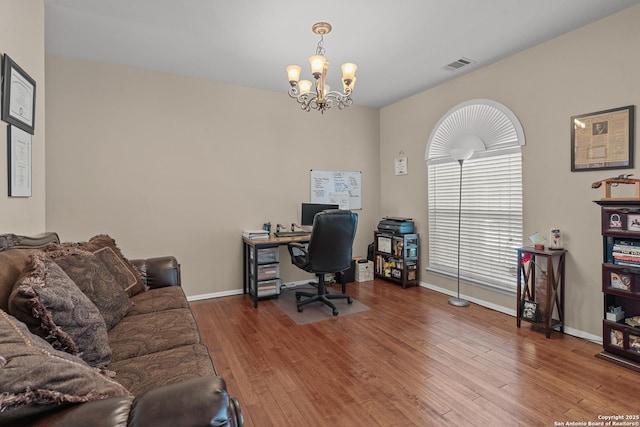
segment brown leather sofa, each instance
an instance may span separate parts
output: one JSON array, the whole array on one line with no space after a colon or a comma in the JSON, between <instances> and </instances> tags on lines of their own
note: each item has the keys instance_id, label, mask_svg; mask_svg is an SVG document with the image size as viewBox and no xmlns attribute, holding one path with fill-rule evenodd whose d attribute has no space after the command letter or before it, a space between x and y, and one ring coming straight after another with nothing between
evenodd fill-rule
<instances>
[{"instance_id":1,"label":"brown leather sofa","mask_svg":"<svg viewBox=\"0 0 640 427\"><path fill-rule=\"evenodd\" d=\"M10 299L14 297L16 284L33 262L30 254L37 248L48 248L60 242L56 233L47 233L34 237L17 236L10 234L0 235L0 320L5 322L0 328L0 408L7 409L0 413L0 426L89 426L94 427L111 426L217 426L240 427L244 424L239 402L228 395L224 380L218 376L208 351L200 339L200 335L181 286L180 266L174 256L132 261L144 283L146 289L130 297L131 306L126 314L107 332L111 358L110 362L100 369L86 365L82 367L90 375L97 375L113 389L117 387L123 391L112 394L106 393L97 397L93 390L80 396L75 402L66 395L54 404L49 401L26 405L22 399L30 395L9 390L11 386L34 375L35 369L17 379L5 375L22 354L13 350L15 346L7 336L6 330L15 329L20 340L24 339L27 344L22 351L38 356L44 355L64 364L58 376L63 376L67 366L85 363L48 346L49 342L27 334L36 328L31 324L29 330L11 314ZM55 381L64 379L56 378L58 367L44 371Z\"/></svg>"}]
</instances>

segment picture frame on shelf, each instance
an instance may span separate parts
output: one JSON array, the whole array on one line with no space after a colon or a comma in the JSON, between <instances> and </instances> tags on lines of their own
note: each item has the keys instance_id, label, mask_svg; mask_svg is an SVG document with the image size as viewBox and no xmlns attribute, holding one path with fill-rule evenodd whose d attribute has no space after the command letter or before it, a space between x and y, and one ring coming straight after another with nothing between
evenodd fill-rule
<instances>
[{"instance_id":1,"label":"picture frame on shelf","mask_svg":"<svg viewBox=\"0 0 640 427\"><path fill-rule=\"evenodd\" d=\"M34 134L35 124L36 82L14 61L5 53L2 62L2 105L0 118L4 121L19 128L32 135Z\"/></svg>"},{"instance_id":2,"label":"picture frame on shelf","mask_svg":"<svg viewBox=\"0 0 640 427\"><path fill-rule=\"evenodd\" d=\"M532 322L537 322L538 318L538 305L536 302L527 300L522 300L521 319Z\"/></svg>"},{"instance_id":3,"label":"picture frame on shelf","mask_svg":"<svg viewBox=\"0 0 640 427\"><path fill-rule=\"evenodd\" d=\"M637 334L633 333L629 333L629 350L635 352L640 353L640 332Z\"/></svg>"},{"instance_id":4,"label":"picture frame on shelf","mask_svg":"<svg viewBox=\"0 0 640 427\"><path fill-rule=\"evenodd\" d=\"M11 124L8 128L8 136L9 142L8 147L9 197L31 197L32 193L32 136L23 130Z\"/></svg>"},{"instance_id":5,"label":"picture frame on shelf","mask_svg":"<svg viewBox=\"0 0 640 427\"><path fill-rule=\"evenodd\" d=\"M595 170L618 169L628 169L634 167L634 105L572 116L571 119L571 172Z\"/></svg>"}]
</instances>

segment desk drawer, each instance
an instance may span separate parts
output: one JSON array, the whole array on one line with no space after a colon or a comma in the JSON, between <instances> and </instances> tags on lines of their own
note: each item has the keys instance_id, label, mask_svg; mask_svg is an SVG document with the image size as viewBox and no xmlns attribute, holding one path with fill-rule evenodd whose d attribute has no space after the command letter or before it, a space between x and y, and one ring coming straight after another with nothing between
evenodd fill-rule
<instances>
[{"instance_id":1,"label":"desk drawer","mask_svg":"<svg viewBox=\"0 0 640 427\"><path fill-rule=\"evenodd\" d=\"M251 265L251 276L256 277L257 275L257 280L259 281L275 279L279 278L279 264L275 263L271 264L258 265L257 270L257 274L255 274L253 270L254 269L253 262Z\"/></svg>"},{"instance_id":2,"label":"desk drawer","mask_svg":"<svg viewBox=\"0 0 640 427\"><path fill-rule=\"evenodd\" d=\"M264 297L276 295L280 295L281 283L280 279L274 279L272 280L258 281L257 283L258 297ZM252 279L250 283L250 293L253 295L255 292L256 284L255 280Z\"/></svg>"},{"instance_id":3,"label":"desk drawer","mask_svg":"<svg viewBox=\"0 0 640 427\"><path fill-rule=\"evenodd\" d=\"M271 247L269 248L263 248L257 249L257 260L258 264L266 264L277 263L279 260L279 247ZM254 257L254 253L255 249L252 249L250 253L250 258L253 262Z\"/></svg>"}]
</instances>

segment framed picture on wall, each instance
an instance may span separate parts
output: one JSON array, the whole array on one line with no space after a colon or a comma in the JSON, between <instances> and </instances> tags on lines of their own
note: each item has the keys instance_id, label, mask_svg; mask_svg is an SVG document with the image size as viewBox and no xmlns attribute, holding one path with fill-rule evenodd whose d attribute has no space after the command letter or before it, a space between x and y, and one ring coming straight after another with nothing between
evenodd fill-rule
<instances>
[{"instance_id":1,"label":"framed picture on wall","mask_svg":"<svg viewBox=\"0 0 640 427\"><path fill-rule=\"evenodd\" d=\"M628 169L634 167L634 105L575 116L571 116L571 171L581 171L611 169Z\"/></svg>"},{"instance_id":2,"label":"framed picture on wall","mask_svg":"<svg viewBox=\"0 0 640 427\"><path fill-rule=\"evenodd\" d=\"M14 197L30 197L32 194L32 170L31 166L32 154L32 136L16 126L8 126L8 133L9 144L8 155L9 187L9 196Z\"/></svg>"},{"instance_id":3,"label":"framed picture on wall","mask_svg":"<svg viewBox=\"0 0 640 427\"><path fill-rule=\"evenodd\" d=\"M35 104L36 84L34 80L6 54L4 53L2 67L3 72L2 93L2 100L1 119L6 122L19 128L33 135L35 123Z\"/></svg>"}]
</instances>

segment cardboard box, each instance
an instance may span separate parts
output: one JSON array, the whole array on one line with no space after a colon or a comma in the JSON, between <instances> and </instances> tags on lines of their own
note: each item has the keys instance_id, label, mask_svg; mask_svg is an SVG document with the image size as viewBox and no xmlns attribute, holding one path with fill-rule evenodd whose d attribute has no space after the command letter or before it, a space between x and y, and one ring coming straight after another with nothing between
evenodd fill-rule
<instances>
[{"instance_id":1,"label":"cardboard box","mask_svg":"<svg viewBox=\"0 0 640 427\"><path fill-rule=\"evenodd\" d=\"M374 278L373 269L374 271L373 261L368 261L364 262L358 261L360 262L356 262L355 275L355 281L357 282L372 281Z\"/></svg>"}]
</instances>

